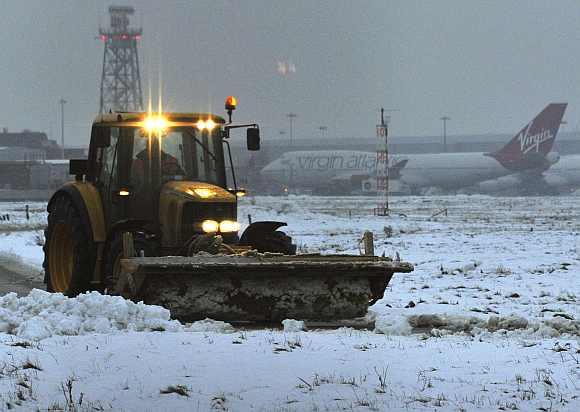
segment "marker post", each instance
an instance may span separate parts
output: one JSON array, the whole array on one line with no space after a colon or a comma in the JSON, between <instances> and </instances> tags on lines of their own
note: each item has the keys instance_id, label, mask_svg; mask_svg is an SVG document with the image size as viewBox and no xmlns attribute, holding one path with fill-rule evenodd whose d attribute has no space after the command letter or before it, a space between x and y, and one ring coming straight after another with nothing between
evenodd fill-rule
<instances>
[{"instance_id":1,"label":"marker post","mask_svg":"<svg viewBox=\"0 0 580 412\"><path fill-rule=\"evenodd\" d=\"M375 127L378 140L377 144L376 163L376 173L377 195L378 204L373 213L378 216L389 216L389 178L388 155L388 118L385 122L384 108L381 108L381 123Z\"/></svg>"}]
</instances>

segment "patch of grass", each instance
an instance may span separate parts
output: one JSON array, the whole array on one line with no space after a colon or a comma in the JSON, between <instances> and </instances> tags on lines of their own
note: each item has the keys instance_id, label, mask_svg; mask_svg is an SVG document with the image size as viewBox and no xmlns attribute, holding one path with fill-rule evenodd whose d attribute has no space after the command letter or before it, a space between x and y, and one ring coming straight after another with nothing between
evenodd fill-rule
<instances>
[{"instance_id":1,"label":"patch of grass","mask_svg":"<svg viewBox=\"0 0 580 412\"><path fill-rule=\"evenodd\" d=\"M291 352L296 349L301 348L302 348L302 343L300 337L299 338L298 336L293 339L286 340L284 343L284 346L277 346L273 349L274 353L287 352Z\"/></svg>"},{"instance_id":2,"label":"patch of grass","mask_svg":"<svg viewBox=\"0 0 580 412\"><path fill-rule=\"evenodd\" d=\"M25 348L29 348L33 346L34 345L30 342L26 341L19 341L15 342L7 343L8 346Z\"/></svg>"},{"instance_id":3,"label":"patch of grass","mask_svg":"<svg viewBox=\"0 0 580 412\"><path fill-rule=\"evenodd\" d=\"M43 230L39 230L35 232L33 239L35 245L40 246L44 246L45 244L45 237L44 232Z\"/></svg>"},{"instance_id":4,"label":"patch of grass","mask_svg":"<svg viewBox=\"0 0 580 412\"><path fill-rule=\"evenodd\" d=\"M375 392L378 393L382 394L386 393L387 379L388 370L388 366L383 368L379 371L375 366L374 371L377 377L379 383L375 389Z\"/></svg>"},{"instance_id":5,"label":"patch of grass","mask_svg":"<svg viewBox=\"0 0 580 412\"><path fill-rule=\"evenodd\" d=\"M28 359L22 364L21 368L25 370L29 369L33 369L38 371L42 371L43 370L37 362L36 363L32 361L29 359Z\"/></svg>"},{"instance_id":6,"label":"patch of grass","mask_svg":"<svg viewBox=\"0 0 580 412\"><path fill-rule=\"evenodd\" d=\"M165 328L161 326L159 326L151 328L151 331L156 332L164 332L165 330Z\"/></svg>"},{"instance_id":7,"label":"patch of grass","mask_svg":"<svg viewBox=\"0 0 580 412\"><path fill-rule=\"evenodd\" d=\"M183 385L170 385L165 388L160 390L161 395L162 394L169 394L174 393L180 395L180 396L189 397L189 388Z\"/></svg>"},{"instance_id":8,"label":"patch of grass","mask_svg":"<svg viewBox=\"0 0 580 412\"><path fill-rule=\"evenodd\" d=\"M228 409L226 405L227 399L224 393L219 393L212 397L211 402L211 410L227 411Z\"/></svg>"},{"instance_id":9,"label":"patch of grass","mask_svg":"<svg viewBox=\"0 0 580 412\"><path fill-rule=\"evenodd\" d=\"M79 412L85 412L104 411L105 409L112 410L111 404L105 408L100 402L94 402L86 401L84 392L80 392L79 396L75 398L74 391L74 382L76 382L76 377L72 376L65 381L61 383L61 388L64 398L64 405L56 401L52 402L47 409L48 411Z\"/></svg>"},{"instance_id":10,"label":"patch of grass","mask_svg":"<svg viewBox=\"0 0 580 412\"><path fill-rule=\"evenodd\" d=\"M499 265L495 270L495 274L499 276L508 276L512 274L512 272L509 268L502 266L504 265Z\"/></svg>"},{"instance_id":11,"label":"patch of grass","mask_svg":"<svg viewBox=\"0 0 580 412\"><path fill-rule=\"evenodd\" d=\"M339 379L338 383L341 384L355 386L355 387L359 385L356 382L356 378L354 377L345 377L341 376Z\"/></svg>"}]
</instances>

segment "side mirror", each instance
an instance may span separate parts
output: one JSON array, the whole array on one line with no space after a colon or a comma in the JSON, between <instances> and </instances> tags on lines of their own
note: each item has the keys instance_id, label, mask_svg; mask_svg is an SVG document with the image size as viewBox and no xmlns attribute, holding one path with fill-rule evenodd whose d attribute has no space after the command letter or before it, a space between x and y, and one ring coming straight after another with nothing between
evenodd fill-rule
<instances>
[{"instance_id":1,"label":"side mirror","mask_svg":"<svg viewBox=\"0 0 580 412\"><path fill-rule=\"evenodd\" d=\"M71 159L69 162L69 174L74 175L77 180L82 180L82 177L88 173L88 160L84 159Z\"/></svg>"},{"instance_id":2,"label":"side mirror","mask_svg":"<svg viewBox=\"0 0 580 412\"><path fill-rule=\"evenodd\" d=\"M109 147L111 143L110 129L109 127L95 126L92 130L91 143L97 148L102 148Z\"/></svg>"},{"instance_id":3,"label":"side mirror","mask_svg":"<svg viewBox=\"0 0 580 412\"><path fill-rule=\"evenodd\" d=\"M252 127L247 129L247 149L250 151L256 151L260 150L260 133L259 128L255 127Z\"/></svg>"}]
</instances>

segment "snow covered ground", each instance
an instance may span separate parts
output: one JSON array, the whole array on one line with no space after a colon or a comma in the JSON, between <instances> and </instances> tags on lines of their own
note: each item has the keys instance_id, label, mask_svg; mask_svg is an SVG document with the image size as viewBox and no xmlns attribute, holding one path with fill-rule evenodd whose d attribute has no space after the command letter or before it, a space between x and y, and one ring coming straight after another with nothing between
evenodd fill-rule
<instances>
[{"instance_id":1,"label":"snow covered ground","mask_svg":"<svg viewBox=\"0 0 580 412\"><path fill-rule=\"evenodd\" d=\"M38 245L43 239L44 235L43 231L47 220L46 203L40 202L33 202L29 203L21 202L0 203L0 264L11 265L12 268L23 267L23 272L27 272L38 278L42 267L43 257L42 248ZM29 207L29 218L27 220L26 209L27 204Z\"/></svg>"},{"instance_id":2,"label":"snow covered ground","mask_svg":"<svg viewBox=\"0 0 580 412\"><path fill-rule=\"evenodd\" d=\"M299 331L288 322L285 330L240 330L212 320L184 326L171 321L166 311L94 294L69 299L36 291L24 299L9 295L0 299L0 394L4 408L70 410L261 410L265 411L378 410L509 410L580 411L580 248L580 208L575 197L541 198L494 198L482 196L402 197L393 199L393 217L372 217L373 198L292 196L244 198L239 214L240 221L283 220L289 223L287 230L303 252L358 253L359 239L365 229L375 232L376 253L397 256L416 265L414 273L395 275L383 299L371 308L377 319L375 331L337 330ZM30 204L34 212L29 222L22 217L22 204L0 204L0 213L14 213L10 223L0 221L0 255L21 256L23 264L37 269L42 260L37 233L45 217L42 204Z\"/></svg>"}]
</instances>

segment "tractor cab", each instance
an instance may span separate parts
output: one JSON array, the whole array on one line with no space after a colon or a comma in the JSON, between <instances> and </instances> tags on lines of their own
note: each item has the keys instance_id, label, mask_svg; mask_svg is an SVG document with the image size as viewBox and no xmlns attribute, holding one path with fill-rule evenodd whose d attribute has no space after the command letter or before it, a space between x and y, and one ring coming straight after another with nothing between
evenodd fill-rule
<instances>
[{"instance_id":1,"label":"tractor cab","mask_svg":"<svg viewBox=\"0 0 580 412\"><path fill-rule=\"evenodd\" d=\"M246 193L237 186L229 143L230 129L242 127L247 128L248 150L259 150L259 130L256 124L236 125L227 122L221 117L208 113L110 113L97 116L92 127L88 161L71 161L71 173L93 184L101 196L108 231L143 229L157 237L163 250L176 252L195 234L218 233L229 243L238 242L237 197ZM226 174L226 160L230 170Z\"/></svg>"}]
</instances>

